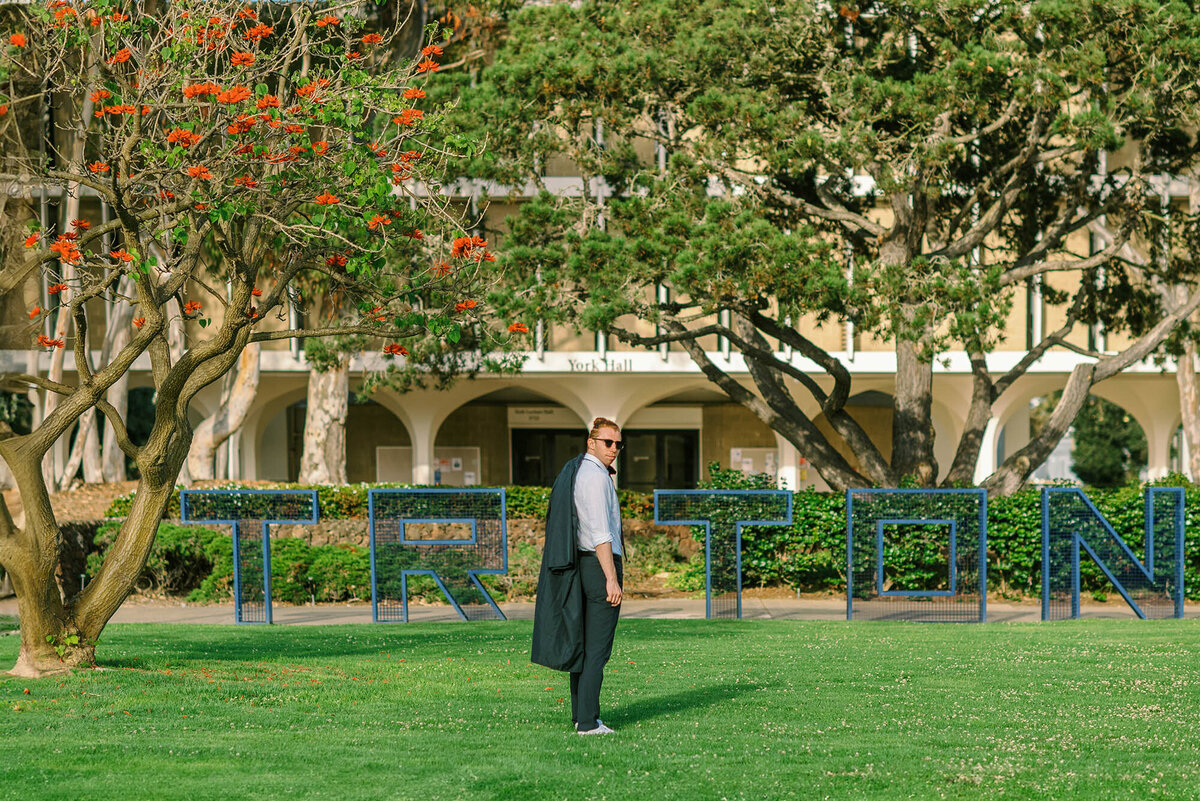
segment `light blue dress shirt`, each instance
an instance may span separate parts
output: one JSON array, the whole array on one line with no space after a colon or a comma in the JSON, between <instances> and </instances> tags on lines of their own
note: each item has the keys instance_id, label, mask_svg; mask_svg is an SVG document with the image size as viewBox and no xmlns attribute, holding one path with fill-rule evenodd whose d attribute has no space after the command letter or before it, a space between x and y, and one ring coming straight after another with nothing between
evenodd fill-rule
<instances>
[{"instance_id":1,"label":"light blue dress shirt","mask_svg":"<svg viewBox=\"0 0 1200 801\"><path fill-rule=\"evenodd\" d=\"M574 487L574 501L579 520L578 535L578 548L587 551L594 551L598 545L608 542L612 543L612 551L615 556L622 555L620 508L616 490L607 468L599 459L590 454L585 454L578 471Z\"/></svg>"}]
</instances>

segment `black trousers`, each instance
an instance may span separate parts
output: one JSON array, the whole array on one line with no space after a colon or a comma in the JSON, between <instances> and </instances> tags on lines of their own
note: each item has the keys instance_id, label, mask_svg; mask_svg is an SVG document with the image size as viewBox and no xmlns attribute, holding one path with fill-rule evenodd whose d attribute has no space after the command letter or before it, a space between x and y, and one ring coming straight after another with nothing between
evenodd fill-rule
<instances>
[{"instance_id":1,"label":"black trousers","mask_svg":"<svg viewBox=\"0 0 1200 801\"><path fill-rule=\"evenodd\" d=\"M604 666L610 658L620 607L613 607L606 599L606 580L598 559L592 553L581 553L579 563L580 576L585 599L583 623L584 639L584 663L581 671L570 673L572 719L580 730L590 730L597 726L600 712L599 701ZM614 560L619 584L623 584L623 569L621 556L615 556Z\"/></svg>"}]
</instances>

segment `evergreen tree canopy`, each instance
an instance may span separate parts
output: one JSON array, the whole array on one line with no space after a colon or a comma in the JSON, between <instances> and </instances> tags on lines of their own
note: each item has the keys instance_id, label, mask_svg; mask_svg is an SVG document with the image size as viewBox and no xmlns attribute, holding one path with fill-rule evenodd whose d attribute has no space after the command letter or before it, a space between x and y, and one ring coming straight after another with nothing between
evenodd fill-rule
<instances>
[{"instance_id":1,"label":"evergreen tree canopy","mask_svg":"<svg viewBox=\"0 0 1200 801\"><path fill-rule=\"evenodd\" d=\"M1200 52L1200 14L1187 3L1122 0L1111 2L917 0L903 3L768 3L757 0L633 0L619 4L586 1L525 8L515 16L492 61L471 78L441 83L461 94L458 117L490 135L487 153L471 161L470 172L500 194L506 187L544 190L512 219L490 302L503 317L605 331L641 347L676 341L715 384L795 445L833 487L901 483L970 482L993 403L1050 347L1069 347L1073 328L1097 322L1132 335L1133 345L1118 354L1089 353L1071 376L1057 418L986 481L997 493L1015 490L1050 452L1093 385L1141 359L1200 303L1188 274L1184 302L1164 313L1153 268L1130 256L1130 241L1166 177L1193 167ZM845 410L854 380L836 349L820 346L815 326L853 324L856 334L891 342L897 360L889 456ZM936 358L960 350L970 357L975 388L953 464L940 470L933 451L932 376ZM1066 322L1031 347L1029 356L1003 375L989 369L987 360L1005 335L1015 300L1034 281ZM754 392L704 355L719 334L746 360ZM553 179L567 163L579 170L578 180ZM837 434L828 438L814 421L823 416Z\"/></svg>"}]
</instances>

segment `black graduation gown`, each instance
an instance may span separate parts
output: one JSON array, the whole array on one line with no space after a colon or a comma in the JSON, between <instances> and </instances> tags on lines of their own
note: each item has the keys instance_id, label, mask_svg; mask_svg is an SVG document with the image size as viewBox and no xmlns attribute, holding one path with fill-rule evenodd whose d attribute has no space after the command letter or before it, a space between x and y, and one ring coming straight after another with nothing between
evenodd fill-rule
<instances>
[{"instance_id":1,"label":"black graduation gown","mask_svg":"<svg viewBox=\"0 0 1200 801\"><path fill-rule=\"evenodd\" d=\"M531 662L557 670L575 672L582 670L583 658L583 591L579 572L577 539L578 517L574 501L575 478L583 458L583 454L571 460L563 467L552 488L546 522L546 535L536 597Z\"/></svg>"}]
</instances>

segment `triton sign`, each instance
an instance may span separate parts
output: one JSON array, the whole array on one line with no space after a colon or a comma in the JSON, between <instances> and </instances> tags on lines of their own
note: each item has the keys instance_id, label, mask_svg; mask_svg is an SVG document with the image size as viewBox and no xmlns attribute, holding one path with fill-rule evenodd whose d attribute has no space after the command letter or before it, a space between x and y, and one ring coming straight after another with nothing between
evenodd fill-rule
<instances>
[{"instance_id":1,"label":"triton sign","mask_svg":"<svg viewBox=\"0 0 1200 801\"><path fill-rule=\"evenodd\" d=\"M846 549L847 619L983 622L987 621L987 498L985 490L885 490L846 491ZM408 577L429 576L463 620L505 618L478 577L507 572L506 498L504 489L371 489L368 495L373 621L408 621ZM1182 617L1184 594L1184 489L1155 487L1146 490L1142 558L1123 540L1082 490L1069 487L1042 490L1042 620L1080 617L1080 562L1090 559L1139 618ZM657 490L654 494L654 523L693 526L704 543L706 618L742 617L742 538L746 526L792 526L793 493L780 490ZM183 523L228 525L232 527L235 611L238 623L271 623L271 526L317 523L319 498L313 490L198 490L180 492L181 519Z\"/></svg>"}]
</instances>

